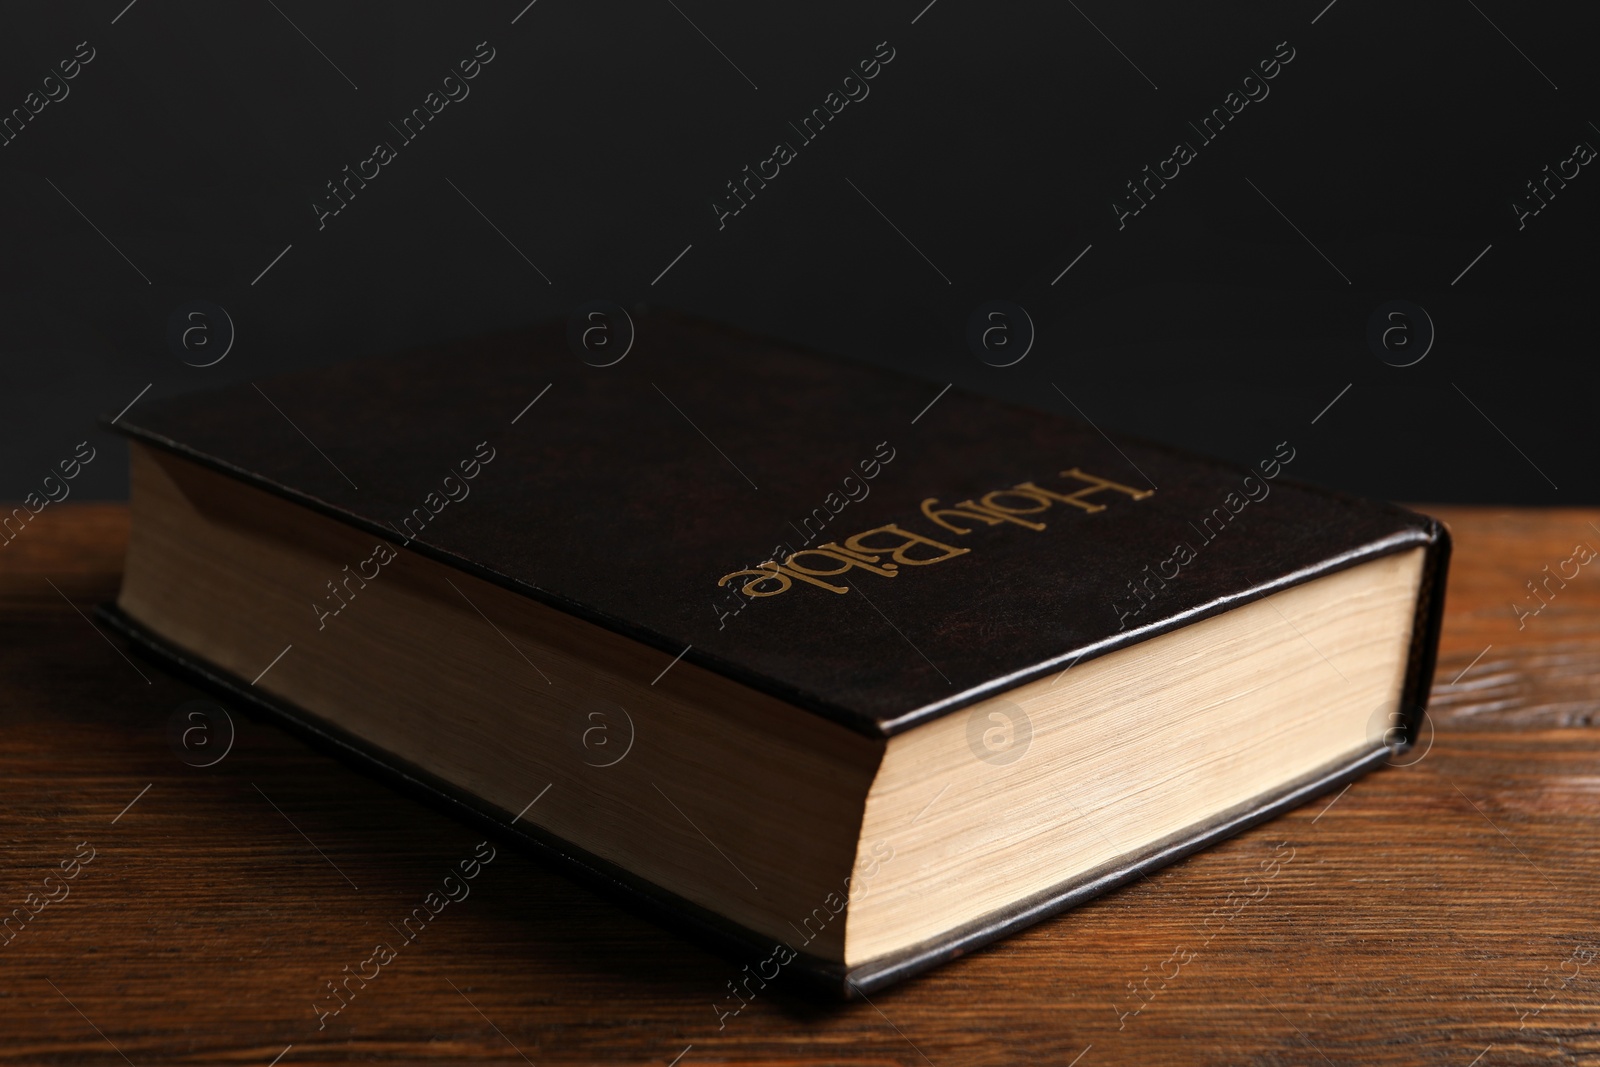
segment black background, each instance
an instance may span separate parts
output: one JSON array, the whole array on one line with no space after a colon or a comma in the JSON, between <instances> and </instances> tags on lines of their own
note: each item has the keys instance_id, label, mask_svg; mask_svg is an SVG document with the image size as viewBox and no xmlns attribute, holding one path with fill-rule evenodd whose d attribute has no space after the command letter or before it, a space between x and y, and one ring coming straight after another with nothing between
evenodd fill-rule
<instances>
[{"instance_id":1,"label":"black background","mask_svg":"<svg viewBox=\"0 0 1600 1067\"><path fill-rule=\"evenodd\" d=\"M152 385L144 400L566 314L592 298L673 306L925 378L930 399L948 382L1184 447L1250 464L1290 439L1299 477L1362 493L1415 502L1597 503L1592 257L1600 179L1588 166L1519 231L1511 201L1581 141L1600 146L1592 51L1600 10L1491 0L1400 6L1368 0L1217 4L936 3L761 5L695 0L616 4L547 0L445 5L113 1L4 10L0 52L0 114L9 113L85 40L96 57L0 154L4 217L0 293L0 499L20 499L87 436L102 452L73 485L74 499L118 498L127 492L121 445L95 425ZM1282 41L1295 59L1122 230L1111 203L1155 163ZM965 346L967 316L994 297L1022 304L1038 329L1033 351L1015 367L991 368ZM195 298L225 306L238 332L229 356L211 368L188 367L165 341L172 310ZM1365 341L1369 314L1396 298L1426 307L1438 336L1426 360L1402 369L1381 362ZM484 40L496 51L469 89L405 147L390 129ZM790 128L885 40L896 55L813 143L802 146ZM720 230L711 200L784 140L799 157ZM396 144L399 157L320 230L312 204L381 140Z\"/></svg>"}]
</instances>

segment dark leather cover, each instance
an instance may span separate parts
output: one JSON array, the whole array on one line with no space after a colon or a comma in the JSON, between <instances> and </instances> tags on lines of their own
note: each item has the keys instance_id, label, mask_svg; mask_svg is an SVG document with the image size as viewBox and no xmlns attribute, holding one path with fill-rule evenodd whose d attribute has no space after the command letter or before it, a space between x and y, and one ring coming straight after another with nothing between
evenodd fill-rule
<instances>
[{"instance_id":1,"label":"dark leather cover","mask_svg":"<svg viewBox=\"0 0 1600 1067\"><path fill-rule=\"evenodd\" d=\"M395 527L483 440L496 450L464 501L446 506L407 547L614 630L690 660L872 736L890 735L1023 682L1344 567L1419 545L1428 550L1404 693L1408 746L1427 702L1442 611L1449 536L1438 522L1397 507L1307 487L1278 472L1265 499L1245 504L1208 543L1195 525L1245 488L1246 470L1102 433L1074 421L951 390L925 411L941 387L669 314L641 317L634 349L612 368L589 367L568 352L563 323L261 382L279 412L250 386L141 405L115 428L397 543L407 540ZM769 952L771 942L524 823L512 825L481 801L186 653L111 606L100 614L142 650L409 791L543 853L580 877L748 960ZM834 996L871 992L1082 902L1336 787L1383 762L1394 747L1334 765L1132 856L931 942L850 968L802 954L783 971ZM819 507L829 516L818 543L892 523L969 552L887 577L851 570L843 596L797 582L784 594L750 601L736 615L718 577L766 561L779 541L802 547L796 524ZM1023 518L1046 528L968 522L965 536L935 527L918 508L930 496L943 508L1027 481L1065 496L1084 484L1058 475L1073 467L1153 494L1137 500L1115 489L1084 498L1106 508L1092 514L1062 502ZM1125 583L1170 557L1180 541L1198 553L1125 627L1114 604L1134 605ZM894 458L880 465L865 497L838 507L843 481L886 442Z\"/></svg>"},{"instance_id":2,"label":"dark leather cover","mask_svg":"<svg viewBox=\"0 0 1600 1067\"><path fill-rule=\"evenodd\" d=\"M1224 502L1247 500L1246 471L1147 443L1109 439L1083 423L951 389L923 414L941 387L696 321L659 313L640 317L633 351L611 368L589 367L568 351L564 323L318 370L135 407L117 429L399 543L398 525L484 440L496 451L461 502L445 505L408 547L658 648L728 676L874 737L891 734L1043 675L1337 569L1420 544L1431 548L1427 587L1441 587L1447 537L1439 523L1400 508L1294 484L1292 462L1264 485L1270 495L1231 514ZM753 599L717 586L721 576L768 561L780 541L800 549L805 518L826 516L817 544L892 523L968 552L936 564L901 567L893 579L855 569L831 582L851 589L842 596L800 581L781 595ZM1105 509L1092 514L1062 502L1022 519L1046 528L954 520L965 536L937 527L918 508L930 496L943 508L1027 481L1066 496L1085 484L1059 473L1073 468L1154 494L1137 501L1114 489L1083 498ZM1198 554L1138 616L1120 617L1133 600L1127 583L1155 572L1183 541ZM1425 704L1437 616L1424 613L1408 702ZM1200 527L1221 508L1220 533L1207 544ZM1263 441L1262 459L1293 452ZM1010 496L994 502L1020 511L1029 502ZM862 478L861 463L880 463L873 480ZM829 570L827 560L805 556L803 566Z\"/></svg>"}]
</instances>

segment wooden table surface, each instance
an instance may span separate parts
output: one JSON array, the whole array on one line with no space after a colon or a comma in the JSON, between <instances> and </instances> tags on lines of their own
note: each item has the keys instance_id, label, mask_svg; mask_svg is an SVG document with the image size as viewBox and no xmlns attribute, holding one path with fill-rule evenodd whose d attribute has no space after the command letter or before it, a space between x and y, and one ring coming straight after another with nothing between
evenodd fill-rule
<instances>
[{"instance_id":1,"label":"wooden table surface","mask_svg":"<svg viewBox=\"0 0 1600 1067\"><path fill-rule=\"evenodd\" d=\"M88 615L116 592L128 519L120 506L52 505L0 552L0 914L38 912L0 932L0 1063L192 1064L449 1063L496 1064L1074 1064L1435 1064L1461 1067L1600 1062L1600 561L1586 565L1535 614L1517 618L1512 602L1533 603L1524 583L1559 570L1580 542L1600 547L1600 511L1438 508L1457 538L1432 715L1433 741L1346 790L863 1004L819 1005L770 989L721 1027L714 1007L738 967L502 847L492 865L336 1016L318 1021L329 981L352 970L483 836L236 712L233 747L212 767L169 741L169 725L199 693L97 632ZM1266 863L1277 872L1254 898L1240 887Z\"/></svg>"}]
</instances>

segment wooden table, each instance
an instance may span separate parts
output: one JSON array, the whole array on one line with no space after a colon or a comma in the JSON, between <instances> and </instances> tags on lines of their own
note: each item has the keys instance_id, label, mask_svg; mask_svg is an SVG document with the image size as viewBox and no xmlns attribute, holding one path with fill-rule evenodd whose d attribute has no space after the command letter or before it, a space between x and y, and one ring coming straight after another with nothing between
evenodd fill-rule
<instances>
[{"instance_id":1,"label":"wooden table","mask_svg":"<svg viewBox=\"0 0 1600 1067\"><path fill-rule=\"evenodd\" d=\"M1587 565L1536 614L1519 620L1510 606L1582 541L1600 547L1600 512L1434 508L1455 530L1456 550L1427 753L1118 892L861 1004L821 1006L769 990L720 1030L713 1006L739 968L507 850L324 1029L313 1006L331 980L352 970L483 836L379 785L273 728L235 713L233 748L213 767L188 766L168 740L169 723L198 693L95 632L87 613L116 592L128 521L122 507L52 505L0 552L0 811L4 811L0 913L50 902L0 947L0 1063L284 1064L368 1062L782 1064L1444 1064L1600 1063L1600 561ZM1277 873L1253 901L1240 885L1275 857Z\"/></svg>"}]
</instances>

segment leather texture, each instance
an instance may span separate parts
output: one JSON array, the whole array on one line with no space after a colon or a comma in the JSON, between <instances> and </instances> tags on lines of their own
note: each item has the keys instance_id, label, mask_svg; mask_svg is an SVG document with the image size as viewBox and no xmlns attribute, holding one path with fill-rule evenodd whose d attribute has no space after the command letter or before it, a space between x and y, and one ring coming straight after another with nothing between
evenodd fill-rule
<instances>
[{"instance_id":1,"label":"leather texture","mask_svg":"<svg viewBox=\"0 0 1600 1067\"><path fill-rule=\"evenodd\" d=\"M1263 459L1279 466L1275 478L1132 439L1110 439L1083 423L852 363L665 312L639 316L632 351L613 367L590 367L569 351L565 322L428 348L135 407L115 428L570 613L686 659L874 737L898 732L1024 682L1334 570L1421 544L1430 548L1407 701L1425 703L1449 542L1441 525L1411 511L1297 484L1277 458L1295 446L1263 443ZM718 579L772 558L776 547L835 542L890 524L963 552L933 563L899 565L892 577L860 567L821 581L850 588L842 595L798 579L780 595L750 598ZM942 509L1025 483L1064 497L1086 487L1070 468L1150 494L1139 500L1116 488L1082 497L1098 511L1048 497L1046 509L992 522L952 519L962 534L937 526L920 509L929 497ZM481 443L494 450L460 500L432 507ZM990 496L991 504L1022 513L1040 496ZM420 508L429 521L409 541L401 523ZM1131 581L1157 591L1135 615ZM1192 561L1171 564L1177 544L1190 545ZM941 551L921 544L905 554L925 560ZM794 561L815 570L831 569L823 556ZM863 543L880 549L898 536L881 533Z\"/></svg>"}]
</instances>

